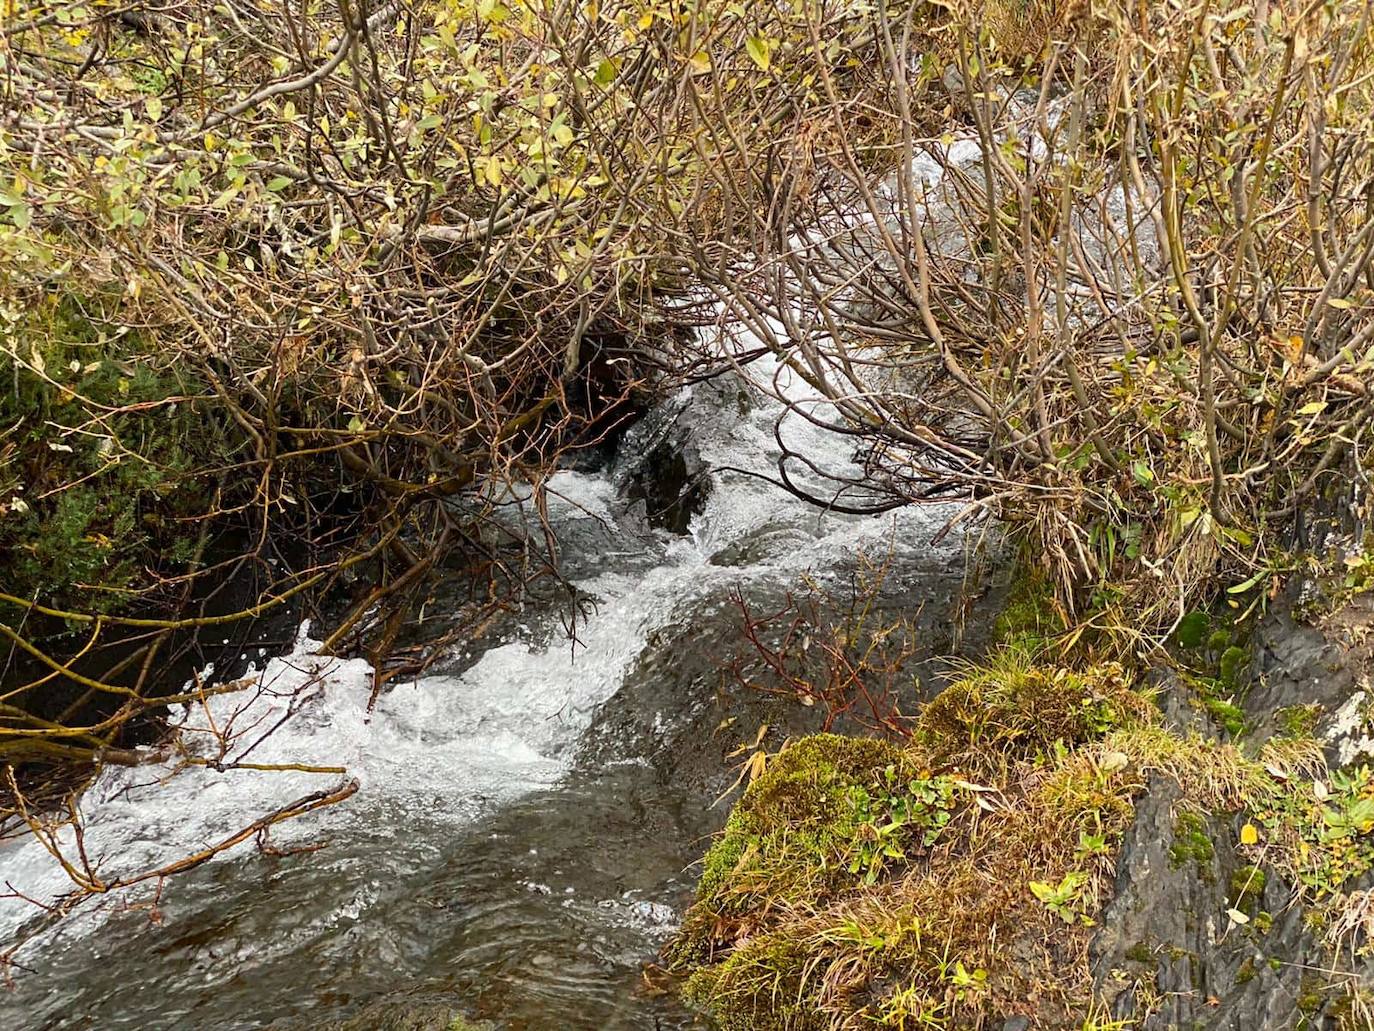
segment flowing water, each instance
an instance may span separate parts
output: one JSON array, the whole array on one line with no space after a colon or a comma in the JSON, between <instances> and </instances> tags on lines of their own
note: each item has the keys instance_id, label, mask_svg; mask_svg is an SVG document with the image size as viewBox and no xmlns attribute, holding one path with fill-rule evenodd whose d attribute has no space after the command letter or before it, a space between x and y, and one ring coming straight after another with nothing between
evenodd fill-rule
<instances>
[{"instance_id":1,"label":"flowing water","mask_svg":"<svg viewBox=\"0 0 1374 1031\"><path fill-rule=\"evenodd\" d=\"M874 519L823 513L742 470L769 471L779 452L773 429L781 404L741 380L689 388L634 428L607 470L562 473L550 482L551 513L573 581L593 604L572 648L554 611L533 607L477 652L458 651L432 675L393 687L368 713L369 680L364 662L315 657L307 635L289 655L263 660L258 689L185 714L183 740L208 748L211 729L239 734L231 757L251 762L344 765L361 786L349 801L278 826L270 839L279 849L315 843L327 846L311 854L268 855L246 843L169 882L154 906L152 884L85 905L71 918L47 928L33 904L0 900L0 933L39 932L18 956L14 988L0 994L0 1028L319 1028L379 998L440 997L508 1028L681 1028L697 1026L690 1015L643 987L642 971L671 933L691 892L694 860L726 813L712 801L733 776L720 760L729 747L753 738L757 713L721 695L721 663L738 646L739 622L731 591L762 607L775 603L805 570L841 577L862 548L890 550L901 603L947 612L960 584L958 545L932 549L929 539L949 513L916 508ZM196 768L168 779L171 762L108 773L84 799L85 850L106 877L148 868L216 841L278 806L339 781L336 774ZM692 449L711 472L712 490L681 536L649 529L628 485L643 456L658 446ZM52 899L66 889L65 875L38 842L0 843L0 878L32 900ZM785 441L825 470L853 474L851 445L793 414L782 427Z\"/></svg>"}]
</instances>

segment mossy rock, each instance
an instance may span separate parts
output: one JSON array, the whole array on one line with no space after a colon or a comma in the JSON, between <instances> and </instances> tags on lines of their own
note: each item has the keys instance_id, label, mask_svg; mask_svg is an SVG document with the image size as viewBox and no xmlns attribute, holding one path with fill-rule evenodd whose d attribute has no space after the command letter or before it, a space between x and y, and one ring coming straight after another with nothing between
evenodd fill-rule
<instances>
[{"instance_id":1,"label":"mossy rock","mask_svg":"<svg viewBox=\"0 0 1374 1031\"><path fill-rule=\"evenodd\" d=\"M861 826L854 798L880 793L893 784L901 784L920 772L912 755L896 744L876 739L823 734L802 739L771 759L765 771L748 787L730 815L723 833L705 855L694 914L674 948L678 962L709 951L716 920L746 918L753 910L797 899L814 900L825 895L830 886L852 880L847 863Z\"/></svg>"},{"instance_id":2,"label":"mossy rock","mask_svg":"<svg viewBox=\"0 0 1374 1031\"><path fill-rule=\"evenodd\" d=\"M1179 814L1174 827L1174 838L1169 850L1171 865L1177 869L1194 862L1203 876L1211 879L1211 865L1215 852L1213 843L1207 832L1206 823L1201 815L1191 812L1184 812Z\"/></svg>"}]
</instances>

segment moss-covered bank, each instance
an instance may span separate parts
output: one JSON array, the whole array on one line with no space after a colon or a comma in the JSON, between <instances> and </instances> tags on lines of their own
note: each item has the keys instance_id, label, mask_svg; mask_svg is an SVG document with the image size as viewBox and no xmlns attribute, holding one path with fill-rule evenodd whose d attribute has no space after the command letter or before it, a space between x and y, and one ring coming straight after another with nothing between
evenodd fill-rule
<instances>
[{"instance_id":1,"label":"moss-covered bank","mask_svg":"<svg viewBox=\"0 0 1374 1031\"><path fill-rule=\"evenodd\" d=\"M1172 854L1183 864L1224 850L1231 872L1216 882L1218 928L1240 936L1273 919L1262 907L1266 882L1276 875L1309 903L1309 926L1351 927L1359 894L1345 890L1374 860L1374 811L1367 772L1330 773L1313 739L1276 737L1257 750L1165 728L1159 711L1115 663L1070 667L1021 642L1005 646L979 665L966 667L918 716L911 740L899 743L824 735L798 741L775 757L744 794L704 861L698 896L669 952L669 963L685 975L684 994L727 1030L996 1027L1017 1016L1037 1028L1115 1027L1089 958L1097 921L1113 893L1118 853L1146 788L1166 782L1177 801ZM1155 1002L1145 990L1135 996L1136 1017L1146 1016Z\"/></svg>"}]
</instances>

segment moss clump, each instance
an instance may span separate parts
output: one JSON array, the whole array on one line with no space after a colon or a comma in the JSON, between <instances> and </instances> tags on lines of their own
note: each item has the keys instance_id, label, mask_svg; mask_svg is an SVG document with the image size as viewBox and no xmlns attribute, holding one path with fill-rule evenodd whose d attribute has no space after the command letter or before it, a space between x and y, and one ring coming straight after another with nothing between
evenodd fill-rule
<instances>
[{"instance_id":1,"label":"moss clump","mask_svg":"<svg viewBox=\"0 0 1374 1031\"><path fill-rule=\"evenodd\" d=\"M1156 965L1156 960L1154 951L1147 942L1141 941L1130 947L1125 953L1125 958L1133 962L1149 965Z\"/></svg>"},{"instance_id":2,"label":"moss clump","mask_svg":"<svg viewBox=\"0 0 1374 1031\"><path fill-rule=\"evenodd\" d=\"M1249 757L1233 744L1167 731L1117 668L1044 665L1027 649L1010 646L979 667L965 667L944 695L915 715L913 736L904 746L824 735L803 740L778 756L746 792L705 862L699 894L667 959L687 976L685 996L729 1031L920 1027L948 1031L1024 1014L1043 1027L1080 1027L1099 1007L1087 959L1091 928L1113 883L1116 854L1147 776L1171 779L1181 799L1169 855L1174 866L1193 864L1211 881L1216 851L1205 813L1243 814L1250 825L1237 848L1251 863L1225 882L1233 907L1248 911L1257 934L1270 924L1258 908L1270 869L1298 882L1311 899L1316 874L1345 877L1363 867L1360 840L1374 828L1374 777L1330 774L1316 742L1273 739ZM1147 966L1157 963L1156 951L1142 941L1126 957ZM1199 957L1164 946L1162 955L1187 960L1197 981ZM1326 802L1315 800L1313 780L1331 783Z\"/></svg>"},{"instance_id":3,"label":"moss clump","mask_svg":"<svg viewBox=\"0 0 1374 1031\"><path fill-rule=\"evenodd\" d=\"M1278 733L1288 738L1307 738L1313 736L1322 713L1321 707L1316 704L1302 704L1280 708L1274 711L1274 721Z\"/></svg>"},{"instance_id":4,"label":"moss clump","mask_svg":"<svg viewBox=\"0 0 1374 1031\"><path fill-rule=\"evenodd\" d=\"M1067 625L1055 603L1053 586L1043 576L1023 567L1015 576L1008 589L1007 598L993 625L993 641L1003 645L1017 643L1033 647L1063 632Z\"/></svg>"},{"instance_id":5,"label":"moss clump","mask_svg":"<svg viewBox=\"0 0 1374 1031\"><path fill-rule=\"evenodd\" d=\"M1218 675L1222 683L1233 689L1237 687L1249 662L1249 655L1246 650L1238 646L1233 645L1226 648L1221 654L1218 664Z\"/></svg>"},{"instance_id":6,"label":"moss clump","mask_svg":"<svg viewBox=\"0 0 1374 1031\"><path fill-rule=\"evenodd\" d=\"M1239 706L1232 702L1215 698L1205 698L1204 704L1209 716L1232 737L1240 736L1245 733L1246 727L1245 711Z\"/></svg>"},{"instance_id":7,"label":"moss clump","mask_svg":"<svg viewBox=\"0 0 1374 1031\"><path fill-rule=\"evenodd\" d=\"M1064 752L1050 765L1021 764L994 795L953 777L947 806L931 805L930 755L922 749L824 735L803 741L784 752L745 794L706 861L697 900L668 956L673 966L690 973L683 993L691 1003L711 1013L725 1031L829 1028L848 1020L878 1027L967 1027L994 1014L1018 1013L1033 998L1038 1015L1085 1012L1091 1001L1091 972L1064 968L1061 950L1083 951L1110 875L1110 849L1081 849L1084 840L1116 843L1133 815L1131 799L1144 782L1100 746ZM902 824L898 850L885 856L881 876L874 878L856 861L882 832L899 796L925 801L928 815ZM984 810L973 803L980 793L1001 803ZM855 805L861 791L871 806ZM872 800L882 800L875 820Z\"/></svg>"},{"instance_id":8,"label":"moss clump","mask_svg":"<svg viewBox=\"0 0 1374 1031\"><path fill-rule=\"evenodd\" d=\"M1226 682L1217 677L1196 674L1182 673L1180 678L1193 691L1214 724L1232 737L1239 737L1247 731L1246 713L1236 701L1234 692L1230 691Z\"/></svg>"},{"instance_id":9,"label":"moss clump","mask_svg":"<svg viewBox=\"0 0 1374 1031\"><path fill-rule=\"evenodd\" d=\"M1191 862L1196 863L1201 874L1205 877L1211 877L1211 863L1215 853L1213 844L1206 831L1205 821L1201 815L1191 812L1184 812L1179 814L1175 824L1173 841L1170 846L1171 865L1177 869Z\"/></svg>"},{"instance_id":10,"label":"moss clump","mask_svg":"<svg viewBox=\"0 0 1374 1031\"><path fill-rule=\"evenodd\" d=\"M772 759L764 773L751 784L730 815L724 832L705 856L696 904L678 944L679 955L708 953L722 923L748 922L757 910L771 905L824 898L832 886L882 868L884 861L921 846L938 821L939 804L926 808L910 792L930 782L919 777L913 757L895 744L872 739L819 735L799 741ZM938 797L953 797L939 790Z\"/></svg>"},{"instance_id":11,"label":"moss clump","mask_svg":"<svg viewBox=\"0 0 1374 1031\"><path fill-rule=\"evenodd\" d=\"M803 980L808 958L804 943L782 940L775 936L763 936L745 942L717 966L706 966L696 971L685 984L682 995L689 1004L715 1013L720 1031L750 1031L774 1027L809 1031L826 1027L821 1015L804 1004ZM749 984L753 990L746 992L731 990L738 983ZM729 992L729 1005L719 1005L725 992Z\"/></svg>"},{"instance_id":12,"label":"moss clump","mask_svg":"<svg viewBox=\"0 0 1374 1031\"><path fill-rule=\"evenodd\" d=\"M1330 993L1328 986L1322 978L1313 974L1304 974L1300 983L1299 993L1296 1002L1296 1007L1301 1016L1298 1027L1310 1027L1310 1018L1318 1013L1324 1006Z\"/></svg>"},{"instance_id":13,"label":"moss clump","mask_svg":"<svg viewBox=\"0 0 1374 1031\"><path fill-rule=\"evenodd\" d=\"M1267 876L1263 870L1256 866L1246 865L1237 869L1231 876L1229 896L1233 908L1253 915L1257 909L1267 882Z\"/></svg>"},{"instance_id":14,"label":"moss clump","mask_svg":"<svg viewBox=\"0 0 1374 1031\"><path fill-rule=\"evenodd\" d=\"M1076 670L1042 661L1022 644L999 649L982 665L963 667L954 681L919 713L916 739L935 756L982 769L997 761L1046 755L1055 745L1070 746L1097 739L1115 729L1151 720L1150 705L1131 688L1122 668L1113 662Z\"/></svg>"}]
</instances>

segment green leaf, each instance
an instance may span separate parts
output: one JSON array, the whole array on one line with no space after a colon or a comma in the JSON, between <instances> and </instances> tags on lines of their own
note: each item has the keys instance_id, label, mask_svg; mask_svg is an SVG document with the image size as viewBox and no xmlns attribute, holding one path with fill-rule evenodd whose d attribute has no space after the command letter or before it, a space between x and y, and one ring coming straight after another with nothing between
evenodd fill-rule
<instances>
[{"instance_id":1,"label":"green leaf","mask_svg":"<svg viewBox=\"0 0 1374 1031\"><path fill-rule=\"evenodd\" d=\"M756 35L748 38L746 42L746 51L755 64L763 71L768 71L771 65L771 43L763 37Z\"/></svg>"},{"instance_id":2,"label":"green leaf","mask_svg":"<svg viewBox=\"0 0 1374 1031\"><path fill-rule=\"evenodd\" d=\"M238 195L239 191L238 185L233 185L227 188L212 201L211 206L214 209L220 209L226 207Z\"/></svg>"},{"instance_id":3,"label":"green leaf","mask_svg":"<svg viewBox=\"0 0 1374 1031\"><path fill-rule=\"evenodd\" d=\"M293 180L285 176L277 176L267 183L266 188L269 192L274 193L280 192L288 186L292 184Z\"/></svg>"},{"instance_id":4,"label":"green leaf","mask_svg":"<svg viewBox=\"0 0 1374 1031\"><path fill-rule=\"evenodd\" d=\"M609 59L603 59L598 66L593 79L594 83L600 86L608 86L614 81L617 75L617 70L615 64Z\"/></svg>"},{"instance_id":5,"label":"green leaf","mask_svg":"<svg viewBox=\"0 0 1374 1031\"><path fill-rule=\"evenodd\" d=\"M1227 588L1227 594L1240 594L1252 589L1264 580L1271 574L1268 568L1261 570L1241 583L1232 586Z\"/></svg>"}]
</instances>

